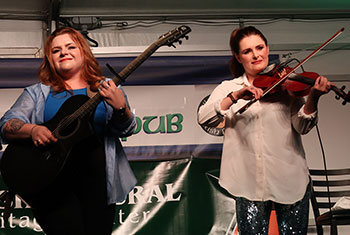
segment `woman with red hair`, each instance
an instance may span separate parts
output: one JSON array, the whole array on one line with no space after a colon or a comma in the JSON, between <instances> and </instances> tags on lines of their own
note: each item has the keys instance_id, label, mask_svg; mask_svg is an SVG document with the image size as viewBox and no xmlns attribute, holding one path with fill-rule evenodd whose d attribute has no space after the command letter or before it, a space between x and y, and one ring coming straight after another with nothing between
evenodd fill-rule
<instances>
[{"instance_id":1,"label":"woman with red hair","mask_svg":"<svg viewBox=\"0 0 350 235\"><path fill-rule=\"evenodd\" d=\"M5 114L0 121L1 134L0 139L1 143L9 143L18 139L31 139L34 145L39 148L59 141L52 131L42 124L52 119L66 100L77 95L87 95L91 92L99 92L103 99L92 113L93 138L84 139L72 149L63 169L53 183L48 186L38 194L27 197L27 201L32 208L34 215L45 233L49 235L78 234L104 235L111 234L115 215L115 204L124 200L129 191L134 187L136 181L118 137L130 136L133 132L136 125L135 116L131 111L124 91L111 80L104 78L101 74L101 70L84 37L77 31L71 28L64 27L56 30L48 38L45 45L45 56L39 70L40 83L25 88L23 92L12 107Z\"/></svg>"}]
</instances>

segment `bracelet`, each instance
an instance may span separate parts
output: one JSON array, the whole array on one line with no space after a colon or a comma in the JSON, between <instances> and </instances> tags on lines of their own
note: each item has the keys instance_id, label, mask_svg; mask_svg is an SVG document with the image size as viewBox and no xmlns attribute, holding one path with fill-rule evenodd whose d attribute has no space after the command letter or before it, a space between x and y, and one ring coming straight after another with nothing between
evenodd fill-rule
<instances>
[{"instance_id":1,"label":"bracelet","mask_svg":"<svg viewBox=\"0 0 350 235\"><path fill-rule=\"evenodd\" d=\"M30 134L31 137L32 135L33 129L36 127L38 127L38 125L34 125L31 129Z\"/></svg>"},{"instance_id":2,"label":"bracelet","mask_svg":"<svg viewBox=\"0 0 350 235\"><path fill-rule=\"evenodd\" d=\"M120 108L115 110L114 112L119 115L122 116L124 116L126 111L125 107L120 107Z\"/></svg>"},{"instance_id":3,"label":"bracelet","mask_svg":"<svg viewBox=\"0 0 350 235\"><path fill-rule=\"evenodd\" d=\"M232 93L234 92L230 92L227 96L229 99L230 97L230 101L231 100L233 104L237 103L237 99L234 97Z\"/></svg>"},{"instance_id":4,"label":"bracelet","mask_svg":"<svg viewBox=\"0 0 350 235\"><path fill-rule=\"evenodd\" d=\"M113 119L117 120L119 122L123 122L121 123L128 121L130 117L129 118L128 112L126 107L122 107L118 109L115 109L113 113L112 118Z\"/></svg>"}]
</instances>

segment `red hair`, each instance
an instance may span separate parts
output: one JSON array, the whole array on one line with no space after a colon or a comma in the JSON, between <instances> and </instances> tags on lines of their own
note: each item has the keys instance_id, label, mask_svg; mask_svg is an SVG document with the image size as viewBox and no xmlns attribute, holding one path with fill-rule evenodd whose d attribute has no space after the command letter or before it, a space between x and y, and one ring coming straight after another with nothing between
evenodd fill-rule
<instances>
[{"instance_id":1,"label":"red hair","mask_svg":"<svg viewBox=\"0 0 350 235\"><path fill-rule=\"evenodd\" d=\"M77 45L84 59L84 63L82 71L82 76L87 82L90 86L92 90L97 90L98 82L103 79L101 69L88 44L82 34L76 30L72 28L66 27L62 27L57 29L50 35L46 41L44 50L45 56L39 68L38 75L40 80L43 84L51 86L55 92L60 92L69 90L66 86L67 84L63 81L65 80L56 70L52 58L52 42L54 38L60 35L68 34Z\"/></svg>"}]
</instances>

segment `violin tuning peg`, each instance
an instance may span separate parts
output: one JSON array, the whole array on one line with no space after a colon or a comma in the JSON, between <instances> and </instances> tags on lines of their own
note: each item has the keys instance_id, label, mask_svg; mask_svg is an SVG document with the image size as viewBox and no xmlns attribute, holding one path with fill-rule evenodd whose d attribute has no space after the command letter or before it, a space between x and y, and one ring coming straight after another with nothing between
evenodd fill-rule
<instances>
[{"instance_id":1,"label":"violin tuning peg","mask_svg":"<svg viewBox=\"0 0 350 235\"><path fill-rule=\"evenodd\" d=\"M173 44L169 45L174 48L175 48L177 47Z\"/></svg>"},{"instance_id":2,"label":"violin tuning peg","mask_svg":"<svg viewBox=\"0 0 350 235\"><path fill-rule=\"evenodd\" d=\"M344 85L339 89L344 90L345 90L346 86Z\"/></svg>"},{"instance_id":3,"label":"violin tuning peg","mask_svg":"<svg viewBox=\"0 0 350 235\"><path fill-rule=\"evenodd\" d=\"M186 35L184 38L187 40L189 39L189 36Z\"/></svg>"},{"instance_id":4,"label":"violin tuning peg","mask_svg":"<svg viewBox=\"0 0 350 235\"><path fill-rule=\"evenodd\" d=\"M180 40L178 41L180 45L182 44L182 40Z\"/></svg>"},{"instance_id":5,"label":"violin tuning peg","mask_svg":"<svg viewBox=\"0 0 350 235\"><path fill-rule=\"evenodd\" d=\"M335 99L338 100L340 99L340 96L336 95L338 96L335 96Z\"/></svg>"},{"instance_id":6,"label":"violin tuning peg","mask_svg":"<svg viewBox=\"0 0 350 235\"><path fill-rule=\"evenodd\" d=\"M344 101L343 100L342 105L346 105L346 103L348 102Z\"/></svg>"}]
</instances>

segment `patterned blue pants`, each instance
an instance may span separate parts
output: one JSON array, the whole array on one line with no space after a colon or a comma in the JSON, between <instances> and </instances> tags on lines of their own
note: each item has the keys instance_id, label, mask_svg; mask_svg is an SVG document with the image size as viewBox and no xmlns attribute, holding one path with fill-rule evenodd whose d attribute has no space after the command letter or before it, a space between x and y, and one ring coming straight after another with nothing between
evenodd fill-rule
<instances>
[{"instance_id":1,"label":"patterned blue pants","mask_svg":"<svg viewBox=\"0 0 350 235\"><path fill-rule=\"evenodd\" d=\"M240 235L268 235L269 220L272 208L275 208L280 235L302 234L302 235L307 234L309 207L310 190L309 186L302 200L299 201L293 204L281 204L270 201L251 201L241 197L236 197L236 211L238 227Z\"/></svg>"}]
</instances>

